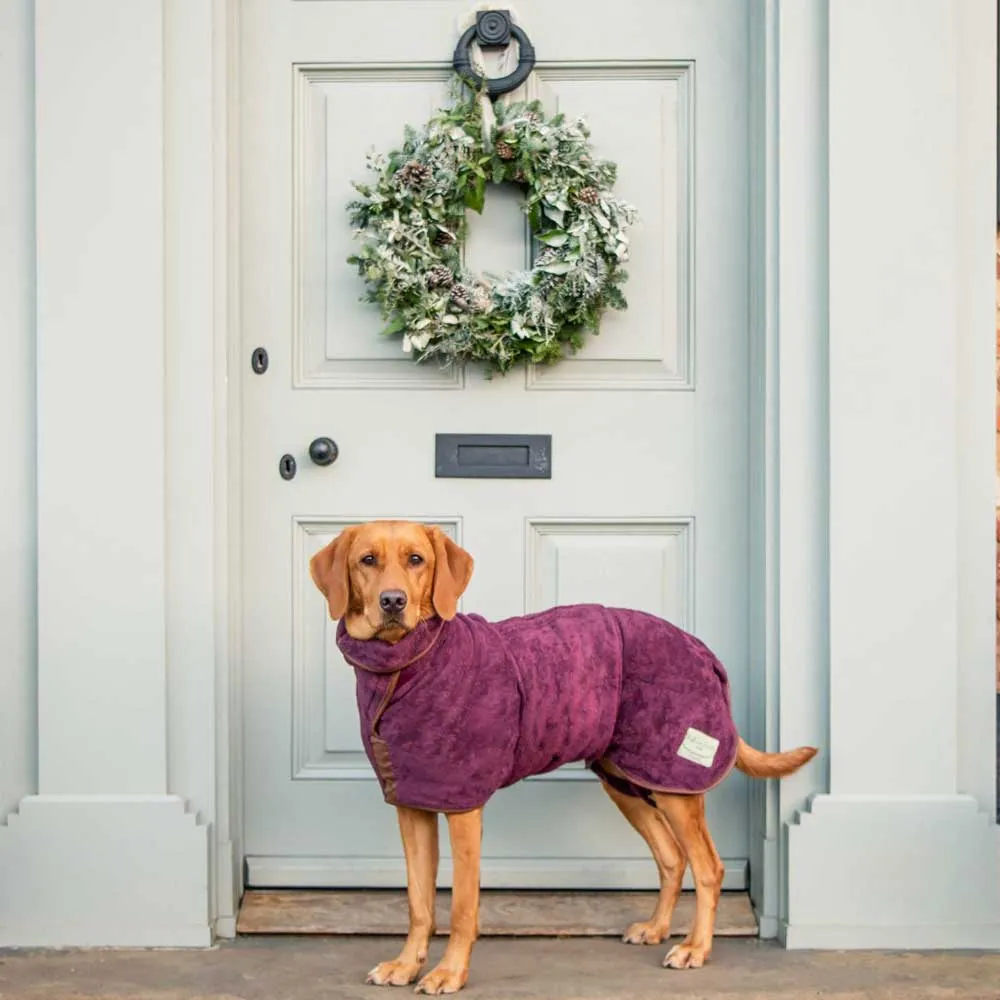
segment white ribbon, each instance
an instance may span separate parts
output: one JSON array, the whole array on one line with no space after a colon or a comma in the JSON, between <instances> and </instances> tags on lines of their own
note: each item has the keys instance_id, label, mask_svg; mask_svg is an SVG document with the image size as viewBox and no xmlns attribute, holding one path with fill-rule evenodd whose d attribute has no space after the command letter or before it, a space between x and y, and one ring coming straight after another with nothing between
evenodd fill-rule
<instances>
[{"instance_id":1,"label":"white ribbon","mask_svg":"<svg viewBox=\"0 0 1000 1000\"><path fill-rule=\"evenodd\" d=\"M489 68L482 49L474 38L469 47L471 69L482 77L503 77L514 71L520 59L520 45L513 37L509 46L497 53L489 61L493 64ZM540 100L548 113L552 114L555 107L554 94L533 70L518 88L498 98L506 104L521 101ZM485 92L479 95L484 128L483 140L486 151L491 149L496 119L492 102ZM477 11L494 9L496 1L484 0L459 17L457 27L459 35L475 24ZM507 7L512 23L520 25L516 8Z\"/></svg>"}]
</instances>

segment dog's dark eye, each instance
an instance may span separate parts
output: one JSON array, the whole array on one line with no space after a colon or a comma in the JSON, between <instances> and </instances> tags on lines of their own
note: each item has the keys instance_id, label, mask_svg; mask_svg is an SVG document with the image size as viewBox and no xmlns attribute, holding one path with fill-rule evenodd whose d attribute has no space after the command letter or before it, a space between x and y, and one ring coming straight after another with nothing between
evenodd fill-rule
<instances>
[{"instance_id":1,"label":"dog's dark eye","mask_svg":"<svg viewBox=\"0 0 1000 1000\"><path fill-rule=\"evenodd\" d=\"M423 557L416 553L410 554L409 560L410 564L416 566L421 564L425 561Z\"/></svg>"},{"instance_id":2,"label":"dog's dark eye","mask_svg":"<svg viewBox=\"0 0 1000 1000\"><path fill-rule=\"evenodd\" d=\"M372 566L376 564L376 559L374 555L369 553L363 556L360 561L362 565L368 566Z\"/></svg>"}]
</instances>

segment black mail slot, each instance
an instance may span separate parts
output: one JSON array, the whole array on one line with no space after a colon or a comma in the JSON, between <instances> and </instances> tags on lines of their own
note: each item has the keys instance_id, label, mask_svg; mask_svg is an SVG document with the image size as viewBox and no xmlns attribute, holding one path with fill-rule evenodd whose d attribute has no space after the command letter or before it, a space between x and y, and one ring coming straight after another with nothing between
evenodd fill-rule
<instances>
[{"instance_id":1,"label":"black mail slot","mask_svg":"<svg viewBox=\"0 0 1000 1000\"><path fill-rule=\"evenodd\" d=\"M510 478L551 479L551 435L461 434L436 434L435 472L436 478Z\"/></svg>"}]
</instances>

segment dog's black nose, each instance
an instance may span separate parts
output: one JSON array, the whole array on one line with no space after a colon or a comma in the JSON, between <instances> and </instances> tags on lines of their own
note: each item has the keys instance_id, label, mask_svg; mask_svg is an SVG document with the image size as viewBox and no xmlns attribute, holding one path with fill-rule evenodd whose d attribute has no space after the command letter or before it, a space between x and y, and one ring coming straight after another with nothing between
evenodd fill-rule
<instances>
[{"instance_id":1,"label":"dog's black nose","mask_svg":"<svg viewBox=\"0 0 1000 1000\"><path fill-rule=\"evenodd\" d=\"M381 593L379 599L380 606L385 613L399 613L407 606L407 595L401 590L388 590Z\"/></svg>"}]
</instances>

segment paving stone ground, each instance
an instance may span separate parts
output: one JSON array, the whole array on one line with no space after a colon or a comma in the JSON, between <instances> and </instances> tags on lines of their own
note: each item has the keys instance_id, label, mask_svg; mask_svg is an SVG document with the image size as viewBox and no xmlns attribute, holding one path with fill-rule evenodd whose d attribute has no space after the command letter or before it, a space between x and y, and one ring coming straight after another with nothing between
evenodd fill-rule
<instances>
[{"instance_id":1,"label":"paving stone ground","mask_svg":"<svg viewBox=\"0 0 1000 1000\"><path fill-rule=\"evenodd\" d=\"M950 952L931 953L789 952L772 942L743 939L717 940L712 962L702 970L675 972L659 967L665 947L630 947L609 939L485 939L477 945L470 982L462 995L470 1000L654 1000L788 1000L806 998L829 1000L905 1000L956 998L1000 1000L1000 953ZM400 940L371 937L256 937L227 942L206 951L84 951L44 952L0 951L0 998L8 1000L324 1000L412 996L409 989L364 986L364 974L371 966L397 952ZM439 957L445 943L436 941L430 958Z\"/></svg>"}]
</instances>

